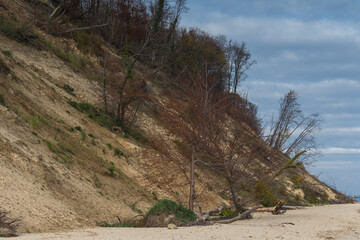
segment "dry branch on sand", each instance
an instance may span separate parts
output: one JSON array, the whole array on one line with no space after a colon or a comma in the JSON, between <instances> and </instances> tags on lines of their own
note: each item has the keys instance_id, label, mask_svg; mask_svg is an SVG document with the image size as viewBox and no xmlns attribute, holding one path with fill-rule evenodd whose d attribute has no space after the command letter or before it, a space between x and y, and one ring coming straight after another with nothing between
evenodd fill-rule
<instances>
[{"instance_id":1,"label":"dry branch on sand","mask_svg":"<svg viewBox=\"0 0 360 240\"><path fill-rule=\"evenodd\" d=\"M20 218L10 218L9 216L10 212L0 209L0 236L10 237L11 236L16 236L16 231L20 224Z\"/></svg>"}]
</instances>

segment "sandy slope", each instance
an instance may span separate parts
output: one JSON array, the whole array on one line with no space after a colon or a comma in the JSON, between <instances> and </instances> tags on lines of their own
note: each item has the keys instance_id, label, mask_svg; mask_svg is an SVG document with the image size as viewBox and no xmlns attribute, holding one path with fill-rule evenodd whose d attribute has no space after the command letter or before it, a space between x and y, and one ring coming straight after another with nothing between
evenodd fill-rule
<instances>
[{"instance_id":1,"label":"sandy slope","mask_svg":"<svg viewBox=\"0 0 360 240\"><path fill-rule=\"evenodd\" d=\"M163 228L132 229L126 228L100 228L86 229L70 232L53 233L43 234L25 234L16 239L22 240L45 239L114 239L123 240L127 239L131 240L144 239L201 239L208 240L217 239L221 240L240 239L302 239L306 240L327 239L347 239L351 240L360 239L360 204L353 204L351 205L333 205L312 207L300 210L290 211L280 216L275 216L268 213L256 213L253 220L240 221L227 225L217 225L205 227L193 227L181 228L174 230L170 230Z\"/></svg>"}]
</instances>

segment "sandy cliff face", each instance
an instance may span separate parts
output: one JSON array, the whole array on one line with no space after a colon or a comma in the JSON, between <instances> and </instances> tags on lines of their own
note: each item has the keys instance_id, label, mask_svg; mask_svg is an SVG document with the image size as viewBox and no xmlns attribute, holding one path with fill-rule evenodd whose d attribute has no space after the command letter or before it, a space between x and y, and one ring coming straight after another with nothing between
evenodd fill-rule
<instances>
[{"instance_id":1,"label":"sandy cliff face","mask_svg":"<svg viewBox=\"0 0 360 240\"><path fill-rule=\"evenodd\" d=\"M171 198L186 204L188 184L178 184L186 181L184 175L179 174L164 186L156 184L152 178L158 169L150 167L161 161L166 168L166 161L151 147L140 143L132 138L126 138L120 133L101 126L86 114L76 110L69 102L83 102L98 106L101 102L101 87L97 82L88 78L84 71L95 70L90 68L97 68L96 59L92 59L93 64L83 71L76 71L50 51L20 43L0 33L0 57L9 70L0 74L0 92L4 100L0 107L0 206L12 212L13 216L23 216L22 231L38 232L92 226L101 221L116 221L116 217L129 218L146 211L159 198ZM205 209L219 205L223 200L220 195L212 186L224 184L221 180L205 169L199 169L197 187L200 194L199 199ZM31 14L26 10L32 7L26 2L20 1L24 6L18 4L14 1L1 0L0 15L6 17L16 17L21 22L31 18ZM136 124L144 133L159 134L168 139L167 132L158 121L145 112L141 111ZM296 193L293 189L300 189L299 181L295 182L290 180L279 183L284 189L284 194L290 193L304 203L304 193ZM301 173L306 175L301 182L313 183L318 191L327 193L328 198L336 198L336 194L329 188L317 182L305 172ZM160 90L152 84L152 79L140 71L147 68L143 66L137 70L137 74L143 74L149 88L156 97L161 99ZM53 42L68 42L69 46L74 46L70 39L59 39L49 36L32 26L40 37ZM115 149L119 149L122 154L116 154ZM75 90L69 92L68 86ZM73 52L80 52L74 47Z\"/></svg>"}]
</instances>

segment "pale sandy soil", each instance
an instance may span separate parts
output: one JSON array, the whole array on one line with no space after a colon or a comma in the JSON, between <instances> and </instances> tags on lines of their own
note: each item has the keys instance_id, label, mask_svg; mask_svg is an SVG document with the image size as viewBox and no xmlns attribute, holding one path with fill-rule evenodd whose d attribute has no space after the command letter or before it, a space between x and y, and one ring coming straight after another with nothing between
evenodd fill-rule
<instances>
[{"instance_id":1,"label":"pale sandy soil","mask_svg":"<svg viewBox=\"0 0 360 240\"><path fill-rule=\"evenodd\" d=\"M82 239L88 240L95 239L140 240L147 239L151 240L164 239L174 240L179 239L227 240L238 239L254 239L258 240L277 239L289 239L310 240L325 239L360 240L360 204L350 204L348 205L334 205L311 207L299 210L289 211L283 215L277 216L266 213L254 213L254 219L241 221L226 225L216 225L204 227L184 227L173 230L169 230L165 228L145 228L141 229L119 228L99 228L85 229L67 232L36 234L25 234L16 239L22 240L47 239L71 239L69 240Z\"/></svg>"}]
</instances>

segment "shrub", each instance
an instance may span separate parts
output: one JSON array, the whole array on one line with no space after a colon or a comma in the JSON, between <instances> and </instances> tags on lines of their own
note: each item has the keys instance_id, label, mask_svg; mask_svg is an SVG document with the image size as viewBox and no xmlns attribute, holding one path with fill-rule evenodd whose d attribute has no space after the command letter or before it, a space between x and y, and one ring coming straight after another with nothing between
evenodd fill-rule
<instances>
[{"instance_id":1,"label":"shrub","mask_svg":"<svg viewBox=\"0 0 360 240\"><path fill-rule=\"evenodd\" d=\"M163 213L170 215L170 214L174 214L177 220L183 222L195 221L197 218L194 212L181 205L180 205L175 202L170 200L164 199L159 202L154 206L150 209L146 215L146 217L157 215L159 215Z\"/></svg>"},{"instance_id":2,"label":"shrub","mask_svg":"<svg viewBox=\"0 0 360 240\"><path fill-rule=\"evenodd\" d=\"M83 52L87 54L99 56L103 54L103 51L101 42L94 36L84 32L75 32L70 34L74 39L77 44L77 47Z\"/></svg>"},{"instance_id":3,"label":"shrub","mask_svg":"<svg viewBox=\"0 0 360 240\"><path fill-rule=\"evenodd\" d=\"M148 144L150 142L148 138L145 136L143 134L140 130L132 127L122 127L123 130L125 134L124 137L127 138L132 138L138 142L142 143L143 144Z\"/></svg>"},{"instance_id":4,"label":"shrub","mask_svg":"<svg viewBox=\"0 0 360 240\"><path fill-rule=\"evenodd\" d=\"M89 114L88 115L88 116L101 126L105 127L111 130L116 124L114 120L109 115L104 113L105 112L95 107L90 104L86 103L79 103L72 101L69 102L69 103L72 107L81 112Z\"/></svg>"},{"instance_id":5,"label":"shrub","mask_svg":"<svg viewBox=\"0 0 360 240\"><path fill-rule=\"evenodd\" d=\"M3 94L0 94L0 104L4 106L6 106L5 100Z\"/></svg>"},{"instance_id":6,"label":"shrub","mask_svg":"<svg viewBox=\"0 0 360 240\"><path fill-rule=\"evenodd\" d=\"M114 148L114 155L117 156L124 156L124 153L118 148Z\"/></svg>"},{"instance_id":7,"label":"shrub","mask_svg":"<svg viewBox=\"0 0 360 240\"><path fill-rule=\"evenodd\" d=\"M122 227L131 228L138 227L136 223L137 222L124 222L112 223L112 224L105 222L104 222L99 225L102 227Z\"/></svg>"},{"instance_id":8,"label":"shrub","mask_svg":"<svg viewBox=\"0 0 360 240\"><path fill-rule=\"evenodd\" d=\"M31 42L33 41L31 40L38 39L38 36L28 27L21 24L20 23L13 20L0 17L0 30L3 34L9 38L14 40L20 43L25 43L23 44L29 45L38 46Z\"/></svg>"},{"instance_id":9,"label":"shrub","mask_svg":"<svg viewBox=\"0 0 360 240\"><path fill-rule=\"evenodd\" d=\"M42 40L43 44L44 45L60 59L69 64L69 65L73 70L78 72L86 68L86 64L88 61L87 59L83 57L72 53L68 53L56 46L51 42L46 40Z\"/></svg>"},{"instance_id":10,"label":"shrub","mask_svg":"<svg viewBox=\"0 0 360 240\"><path fill-rule=\"evenodd\" d=\"M114 162L110 162L109 166L107 167L109 168L107 168L110 173L111 176L115 176L114 175L116 168Z\"/></svg>"},{"instance_id":11,"label":"shrub","mask_svg":"<svg viewBox=\"0 0 360 240\"><path fill-rule=\"evenodd\" d=\"M1 50L2 53L6 56L10 58L12 58L12 53L10 51L6 50Z\"/></svg>"},{"instance_id":12,"label":"shrub","mask_svg":"<svg viewBox=\"0 0 360 240\"><path fill-rule=\"evenodd\" d=\"M258 200L260 200L261 204L266 207L271 207L275 206L278 200L276 198L273 193L270 192L268 187L265 184L261 183L257 183L255 187L255 195Z\"/></svg>"},{"instance_id":13,"label":"shrub","mask_svg":"<svg viewBox=\"0 0 360 240\"><path fill-rule=\"evenodd\" d=\"M61 87L70 95L75 96L74 92L74 88L73 88L70 86L66 84L63 85L65 86Z\"/></svg>"},{"instance_id":14,"label":"shrub","mask_svg":"<svg viewBox=\"0 0 360 240\"><path fill-rule=\"evenodd\" d=\"M10 73L10 69L9 68L6 64L2 58L0 58L0 73L4 74L5 75L9 74Z\"/></svg>"}]
</instances>

